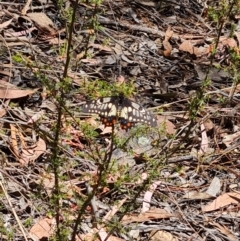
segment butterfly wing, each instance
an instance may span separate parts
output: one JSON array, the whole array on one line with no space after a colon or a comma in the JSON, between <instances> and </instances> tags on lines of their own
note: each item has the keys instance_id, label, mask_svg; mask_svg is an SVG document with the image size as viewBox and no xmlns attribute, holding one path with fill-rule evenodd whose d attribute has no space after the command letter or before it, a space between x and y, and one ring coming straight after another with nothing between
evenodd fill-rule
<instances>
[{"instance_id":1,"label":"butterfly wing","mask_svg":"<svg viewBox=\"0 0 240 241\"><path fill-rule=\"evenodd\" d=\"M100 116L102 123L106 126L113 126L117 121L117 116L118 100L113 97L106 97L104 98L99 98L99 99L87 102L82 108L82 112L85 113L93 114L97 114Z\"/></svg>"},{"instance_id":2,"label":"butterfly wing","mask_svg":"<svg viewBox=\"0 0 240 241\"><path fill-rule=\"evenodd\" d=\"M157 127L157 123L156 119L151 112L144 108L140 105L126 98L124 98L124 99L122 102L122 106L119 117L120 124L122 129L128 129L135 125L135 123L144 123L149 125L153 127Z\"/></svg>"},{"instance_id":3,"label":"butterfly wing","mask_svg":"<svg viewBox=\"0 0 240 241\"><path fill-rule=\"evenodd\" d=\"M144 123L149 125L153 127L157 127L157 122L155 118L150 111L147 110L140 105L134 102L129 99L119 96L115 96L111 97L100 98L89 102L83 106L82 111L84 113L94 114L98 114L101 118L102 123L106 126L112 126L119 120L121 128L127 130L134 126L137 123Z\"/></svg>"}]
</instances>

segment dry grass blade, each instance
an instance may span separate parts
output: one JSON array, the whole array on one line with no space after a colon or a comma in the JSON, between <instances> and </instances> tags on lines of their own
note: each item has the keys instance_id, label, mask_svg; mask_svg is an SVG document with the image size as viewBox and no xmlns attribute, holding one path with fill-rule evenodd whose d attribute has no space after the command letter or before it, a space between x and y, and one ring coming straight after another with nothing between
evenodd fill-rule
<instances>
[{"instance_id":1,"label":"dry grass blade","mask_svg":"<svg viewBox=\"0 0 240 241\"><path fill-rule=\"evenodd\" d=\"M27 241L28 240L26 232L24 226L23 226L21 221L19 217L15 211L15 210L10 200L9 196L7 192L6 186L5 182L6 184L7 182L4 178L1 172L0 175L0 185L5 197L6 198L12 213L13 213L14 216L21 231L23 235L25 241Z\"/></svg>"}]
</instances>

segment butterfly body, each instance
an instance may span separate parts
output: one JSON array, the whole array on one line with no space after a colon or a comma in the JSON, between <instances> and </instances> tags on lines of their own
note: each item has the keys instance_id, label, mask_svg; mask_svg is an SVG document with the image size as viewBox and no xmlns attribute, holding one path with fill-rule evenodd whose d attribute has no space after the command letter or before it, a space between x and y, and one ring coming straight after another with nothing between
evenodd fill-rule
<instances>
[{"instance_id":1,"label":"butterfly body","mask_svg":"<svg viewBox=\"0 0 240 241\"><path fill-rule=\"evenodd\" d=\"M84 113L94 114L98 114L101 118L102 123L106 126L112 126L119 122L122 129L128 129L132 127L137 123L144 123L154 127L158 124L157 123L155 117L147 110L140 105L134 102L127 98L120 96L113 96L111 97L104 97L88 102L83 106L82 111Z\"/></svg>"}]
</instances>

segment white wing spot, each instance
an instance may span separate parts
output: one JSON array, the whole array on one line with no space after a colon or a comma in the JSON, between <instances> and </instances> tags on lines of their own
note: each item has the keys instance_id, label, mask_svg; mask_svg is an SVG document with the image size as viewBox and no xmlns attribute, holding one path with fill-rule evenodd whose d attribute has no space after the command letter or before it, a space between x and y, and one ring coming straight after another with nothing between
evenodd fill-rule
<instances>
[{"instance_id":1,"label":"white wing spot","mask_svg":"<svg viewBox=\"0 0 240 241\"><path fill-rule=\"evenodd\" d=\"M111 108L110 106L109 109L110 107L109 116L116 116L117 114L117 110L115 106L111 104Z\"/></svg>"},{"instance_id":2,"label":"white wing spot","mask_svg":"<svg viewBox=\"0 0 240 241\"><path fill-rule=\"evenodd\" d=\"M124 109L123 107L120 114L120 118L121 117L125 119L128 119L127 116L128 118L127 111L128 113L127 108L128 107L124 107Z\"/></svg>"},{"instance_id":3,"label":"white wing spot","mask_svg":"<svg viewBox=\"0 0 240 241\"><path fill-rule=\"evenodd\" d=\"M107 97L103 99L103 103L107 103L112 100L111 99L110 97L109 97Z\"/></svg>"},{"instance_id":4,"label":"white wing spot","mask_svg":"<svg viewBox=\"0 0 240 241\"><path fill-rule=\"evenodd\" d=\"M131 103L134 108L136 109L140 109L140 105L136 104L138 103L133 102Z\"/></svg>"},{"instance_id":5,"label":"white wing spot","mask_svg":"<svg viewBox=\"0 0 240 241\"><path fill-rule=\"evenodd\" d=\"M107 105L105 104L104 103L101 107L102 110L106 109Z\"/></svg>"}]
</instances>

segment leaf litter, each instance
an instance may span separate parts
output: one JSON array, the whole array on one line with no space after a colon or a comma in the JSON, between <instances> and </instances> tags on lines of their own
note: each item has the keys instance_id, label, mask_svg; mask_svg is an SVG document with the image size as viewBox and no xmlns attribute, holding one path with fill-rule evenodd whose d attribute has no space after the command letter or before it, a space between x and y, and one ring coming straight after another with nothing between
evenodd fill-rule
<instances>
[{"instance_id":1,"label":"leaf litter","mask_svg":"<svg viewBox=\"0 0 240 241\"><path fill-rule=\"evenodd\" d=\"M101 153L111 147L111 128L105 129L100 125L96 117L88 119L82 117L77 106L84 102L91 92L78 90L86 82L90 83L99 78L104 79L107 85L112 85L120 76L124 76L121 85L132 79L137 90L136 101L147 107L152 107L159 120L159 132L117 132L118 136L132 139L127 145L115 149L107 179L86 210L76 240L93 240L96 236L101 240L143 240L238 240L240 236L238 228L239 218L239 185L233 185L239 183L239 85L233 71L227 71L227 67L234 65L229 53L239 54L239 34L237 28L230 38L226 32L220 37L216 49L217 28L205 15L212 6L218 8L213 1L186 1L179 3L172 1L139 1L123 1L103 2L101 6L105 11L99 12L98 22L105 28L97 30L90 29L84 12L93 14L93 6L86 3L80 3L77 19L82 23L76 22L72 47L72 60L68 75L72 82L66 105L71 114L66 111L62 117L60 150L62 157L66 160L59 173L68 181L61 181L63 194L61 212L61 222L68 223L69 220L76 220L78 197L87 197L88 191L84 184L97 182L100 166L104 164L87 155L94 146L85 138L77 120L83 123L89 122L96 130L98 139L96 153ZM44 89L39 73L46 75L48 83L58 85L66 57L59 49L67 42L65 26L59 17L56 4L51 1L28 1L24 4L18 0L10 5L7 1L1 2L0 27L3 33L0 39L1 64L0 68L1 82L0 90L1 108L1 180L7 193L2 200L0 212L7 230L14 226L20 228L15 230L13 240L23 240L26 232L34 240L54 236L56 220L48 215L49 199L53 193L53 173L47 174L49 170L49 155L53 138L53 125L56 121L56 113L59 105L49 92ZM207 100L197 113L195 120L190 120L189 105L207 78L212 81L205 89L204 96ZM135 193L148 179L151 173L155 177L150 180L148 188L143 189L134 201L134 209L123 212L132 202L130 189ZM110 232L104 225L118 219L125 232ZM123 183L117 192L115 186L126 174L130 175L130 179ZM17 219L16 214L22 223L27 219L33 222L23 230ZM32 199L32 194L40 191L45 198ZM103 220L102 224L96 227L91 226L98 220ZM213 61L210 61L213 48L216 52ZM32 114L25 115L27 108L33 110ZM155 160L162 165L156 166L150 160ZM87 43L88 36L96 36ZM92 91L98 96L97 88ZM22 55L22 63L18 58ZM14 209L9 208L11 202ZM224 104L227 99L230 104ZM239 66L235 64L237 71Z\"/></svg>"}]
</instances>

